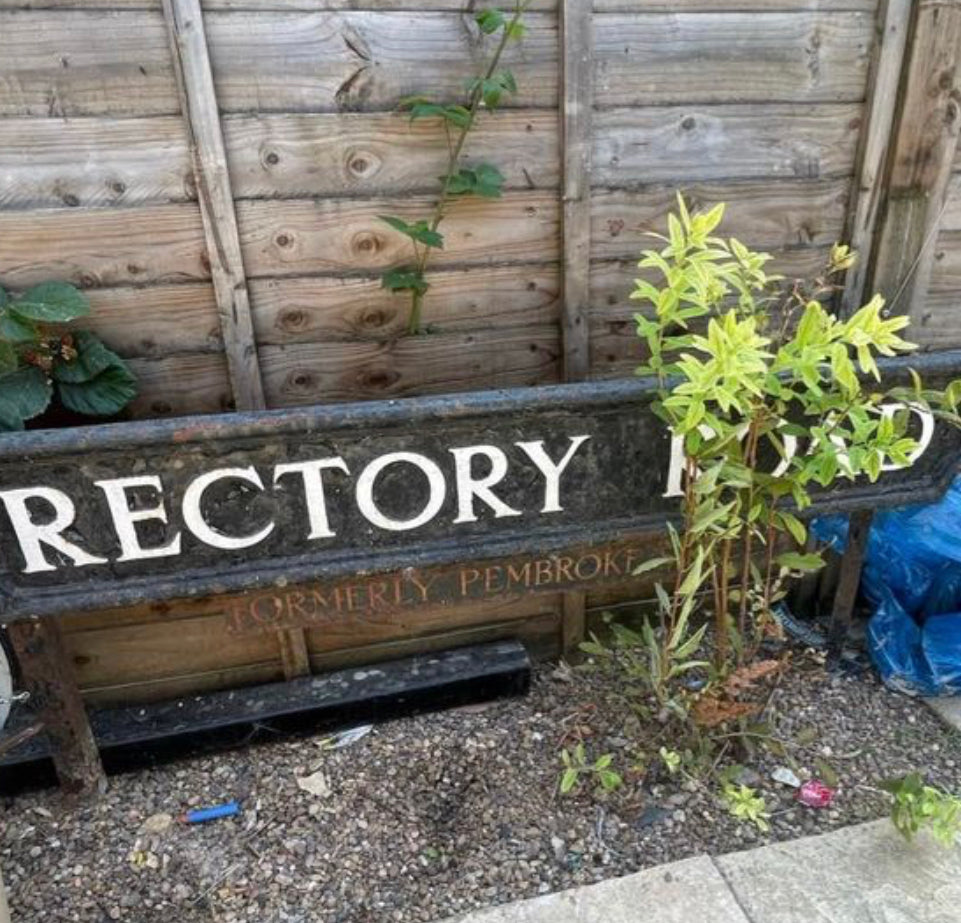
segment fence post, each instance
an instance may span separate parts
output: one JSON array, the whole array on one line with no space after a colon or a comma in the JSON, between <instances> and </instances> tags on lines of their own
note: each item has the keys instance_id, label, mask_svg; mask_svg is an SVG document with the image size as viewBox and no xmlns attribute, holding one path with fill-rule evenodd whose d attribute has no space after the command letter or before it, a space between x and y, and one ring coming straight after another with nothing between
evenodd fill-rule
<instances>
[{"instance_id":1,"label":"fence post","mask_svg":"<svg viewBox=\"0 0 961 923\"><path fill-rule=\"evenodd\" d=\"M560 8L562 127L561 136L562 168L562 320L563 372L565 381L583 381L590 374L589 330L591 207L591 134L593 99L593 0L562 0ZM586 632L586 594L582 592L563 593L561 643L563 653L576 651Z\"/></svg>"},{"instance_id":2,"label":"fence post","mask_svg":"<svg viewBox=\"0 0 961 923\"><path fill-rule=\"evenodd\" d=\"M961 123L961 109L959 105L958 66L961 55L961 0L921 0L913 4L913 18L897 103L897 115L889 146L882 212L867 277L868 290L880 291L887 298L889 310L914 316L920 312L929 285L937 232L940 224Z\"/></svg>"},{"instance_id":3,"label":"fence post","mask_svg":"<svg viewBox=\"0 0 961 923\"><path fill-rule=\"evenodd\" d=\"M266 407L230 178L227 164L217 97L211 68L200 0L163 0L163 8L192 157L215 294L235 405L238 410L260 410ZM278 631L278 642L285 675L288 679L311 672L304 630Z\"/></svg>"}]
</instances>

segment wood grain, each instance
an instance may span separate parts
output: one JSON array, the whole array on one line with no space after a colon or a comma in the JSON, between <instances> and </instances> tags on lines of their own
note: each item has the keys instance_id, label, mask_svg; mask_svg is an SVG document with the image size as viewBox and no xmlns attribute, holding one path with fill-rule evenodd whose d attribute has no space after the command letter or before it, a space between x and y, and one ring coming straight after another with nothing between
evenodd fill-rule
<instances>
[{"instance_id":1,"label":"wood grain","mask_svg":"<svg viewBox=\"0 0 961 923\"><path fill-rule=\"evenodd\" d=\"M136 418L152 418L210 413L224 413L234 409L225 357L221 354L169 355L161 359L138 358L126 360L138 381L138 395L129 406L130 413Z\"/></svg>"},{"instance_id":2,"label":"wood grain","mask_svg":"<svg viewBox=\"0 0 961 923\"><path fill-rule=\"evenodd\" d=\"M8 118L0 120L0 208L127 206L147 203L183 201L195 198L194 182L182 119L174 116L149 118L114 119L94 117L74 119Z\"/></svg>"},{"instance_id":3,"label":"wood grain","mask_svg":"<svg viewBox=\"0 0 961 923\"><path fill-rule=\"evenodd\" d=\"M85 11L32 12L0 10L0 116L149 115L177 115L179 111L176 88L162 16L157 12Z\"/></svg>"},{"instance_id":4,"label":"wood grain","mask_svg":"<svg viewBox=\"0 0 961 923\"><path fill-rule=\"evenodd\" d=\"M621 186L652 182L764 178L813 178L851 174L854 168L855 150L861 125L862 105L842 102L838 104L733 104L673 106L600 110L594 114L593 157L593 181L595 185Z\"/></svg>"},{"instance_id":5,"label":"wood grain","mask_svg":"<svg viewBox=\"0 0 961 923\"><path fill-rule=\"evenodd\" d=\"M689 203L701 211L721 201L727 204L725 216L717 232L724 237L732 236L765 250L796 246L828 246L839 239L843 231L849 183L844 179L803 182L698 183L681 188ZM666 233L668 212L676 209L675 190L671 187L653 187L643 191L595 190L592 197L591 248L596 259L639 258L640 251L657 245L649 233Z\"/></svg>"},{"instance_id":6,"label":"wood grain","mask_svg":"<svg viewBox=\"0 0 961 923\"><path fill-rule=\"evenodd\" d=\"M380 343L360 342L329 342L294 344L286 347L262 346L260 356L269 406L280 407L343 401L390 399L415 395L554 383L560 380L560 340L557 326L428 335Z\"/></svg>"},{"instance_id":7,"label":"wood grain","mask_svg":"<svg viewBox=\"0 0 961 923\"><path fill-rule=\"evenodd\" d=\"M883 182L889 142L897 114L898 94L911 22L912 0L882 0L876 25L877 35L869 78L865 128L860 137L856 180L850 202L845 238L853 250L862 255L845 275L845 286L840 303L842 315L849 316L864 302L871 248L875 236L884 198Z\"/></svg>"},{"instance_id":8,"label":"wood grain","mask_svg":"<svg viewBox=\"0 0 961 923\"><path fill-rule=\"evenodd\" d=\"M591 171L593 94L593 19L590 0L561 0L562 72L562 146L563 168L562 199L562 267L563 293L561 312L565 381L578 381L587 377L589 366L588 328L591 203Z\"/></svg>"},{"instance_id":9,"label":"wood grain","mask_svg":"<svg viewBox=\"0 0 961 923\"><path fill-rule=\"evenodd\" d=\"M891 142L884 209L879 226L866 286L885 295L889 309L915 317L915 310L921 312L933 270L935 242L961 127L961 109L957 103L961 87L961 2L915 4L911 44L899 91L898 116Z\"/></svg>"},{"instance_id":10,"label":"wood grain","mask_svg":"<svg viewBox=\"0 0 961 923\"><path fill-rule=\"evenodd\" d=\"M182 353L223 353L219 320L212 286L208 283L192 283L183 285L164 285L138 288L124 287L87 290L92 309L90 315L83 319L83 327L95 332L124 358L159 358Z\"/></svg>"},{"instance_id":11,"label":"wood grain","mask_svg":"<svg viewBox=\"0 0 961 923\"><path fill-rule=\"evenodd\" d=\"M448 153L444 133L439 123L422 120L412 123L403 113L290 114L229 117L223 123L232 183L237 195L244 198L282 196L353 195L436 191L439 176L446 170ZM495 163L505 176L507 189L552 188L559 182L557 114L538 110L508 110L491 115L482 114L464 149L467 164L484 160Z\"/></svg>"},{"instance_id":12,"label":"wood grain","mask_svg":"<svg viewBox=\"0 0 961 923\"><path fill-rule=\"evenodd\" d=\"M486 56L486 46L475 41L479 31L470 19L454 13L422 13L415 17L400 17L388 12L354 11L346 12L288 13L209 13L206 18L218 94L223 111L361 111L393 109L402 97L430 90L437 97L464 99L464 81L475 74ZM557 102L557 18L550 14L531 13L524 18L528 29L523 42L509 46L502 63L514 72L519 92L507 100L505 105L554 107Z\"/></svg>"},{"instance_id":13,"label":"wood grain","mask_svg":"<svg viewBox=\"0 0 961 923\"><path fill-rule=\"evenodd\" d=\"M379 194L433 191L446 164L446 144L439 126L425 122L412 123L400 113L234 116L224 121L223 129L232 186L240 198ZM162 117L119 119L95 117L63 119L21 118L0 119L0 208L124 206L196 200L195 184L182 118ZM484 160L498 164L510 189L553 188L559 181L557 117L543 110L511 110L484 117L466 147L467 163Z\"/></svg>"},{"instance_id":14,"label":"wood grain","mask_svg":"<svg viewBox=\"0 0 961 923\"><path fill-rule=\"evenodd\" d=\"M310 277L254 280L250 289L257 342L262 345L286 345L291 343L354 340L391 340L406 333L408 302L401 296L385 291L377 280ZM557 266L518 266L437 271L431 274L431 288L424 304L424 325L432 333L486 329L505 329L550 325L558 321L559 278ZM190 338L198 340L199 329Z\"/></svg>"},{"instance_id":15,"label":"wood grain","mask_svg":"<svg viewBox=\"0 0 961 923\"><path fill-rule=\"evenodd\" d=\"M873 35L872 17L863 13L810 12L769 13L760 18L754 13L600 13L595 16L597 105L610 106L704 102L793 101L862 101Z\"/></svg>"},{"instance_id":16,"label":"wood grain","mask_svg":"<svg viewBox=\"0 0 961 923\"><path fill-rule=\"evenodd\" d=\"M207 247L211 277L216 299L229 375L236 408L242 411L262 410L266 407L251 317L246 277L229 174L220 123L218 100L214 86L200 0L163 0L164 14L193 163L195 180ZM294 639L287 639L282 646L286 673L290 674L305 664L302 637L298 646Z\"/></svg>"},{"instance_id":17,"label":"wood grain","mask_svg":"<svg viewBox=\"0 0 961 923\"><path fill-rule=\"evenodd\" d=\"M373 273L410 260L409 240L377 218L381 214L395 215L413 221L429 213L432 200L406 197L401 200L306 200L244 201L238 203L238 218L245 263L250 277L340 272ZM445 239L444 249L435 252L432 266L507 262L556 261L559 253L559 207L555 197L545 193L509 193L497 200L465 200L452 207L441 228Z\"/></svg>"},{"instance_id":18,"label":"wood grain","mask_svg":"<svg viewBox=\"0 0 961 923\"><path fill-rule=\"evenodd\" d=\"M594 9L598 12L623 12L627 13L648 12L705 12L709 13L732 12L782 13L794 11L814 11L835 12L854 11L871 13L877 8L877 0L594 0Z\"/></svg>"},{"instance_id":19,"label":"wood grain","mask_svg":"<svg viewBox=\"0 0 961 923\"><path fill-rule=\"evenodd\" d=\"M174 204L125 208L83 209L79 208L0 212L0 278L13 289L53 279L65 280L86 287L208 280L209 276L201 217L196 204Z\"/></svg>"},{"instance_id":20,"label":"wood grain","mask_svg":"<svg viewBox=\"0 0 961 923\"><path fill-rule=\"evenodd\" d=\"M309 0L202 0L205 11L296 11L315 12L321 7L326 10L368 10L414 12L462 12L465 7L465 0L367 0ZM161 10L162 0L0 0L0 9L59 10ZM529 8L533 11L549 11L556 8L557 0L533 0ZM867 0L846 0L849 5ZM763 4L769 0L751 0Z\"/></svg>"}]
</instances>

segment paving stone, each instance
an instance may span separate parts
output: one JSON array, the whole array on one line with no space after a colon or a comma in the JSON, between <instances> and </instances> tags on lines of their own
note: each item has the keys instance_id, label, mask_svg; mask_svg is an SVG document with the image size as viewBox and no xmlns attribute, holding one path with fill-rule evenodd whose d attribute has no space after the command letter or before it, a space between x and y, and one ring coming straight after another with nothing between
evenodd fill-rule
<instances>
[{"instance_id":1,"label":"paving stone","mask_svg":"<svg viewBox=\"0 0 961 923\"><path fill-rule=\"evenodd\" d=\"M886 819L814 837L723 856L715 861L752 923L958 923L961 919L961 848L945 849L924 834L908 845Z\"/></svg>"},{"instance_id":2,"label":"paving stone","mask_svg":"<svg viewBox=\"0 0 961 923\"><path fill-rule=\"evenodd\" d=\"M961 696L952 696L948 697L930 698L925 700L928 705L949 725L957 730L961 730Z\"/></svg>"},{"instance_id":3,"label":"paving stone","mask_svg":"<svg viewBox=\"0 0 961 923\"><path fill-rule=\"evenodd\" d=\"M509 904L451 919L448 923L506 923L691 923L696 920L705 923L749 923L710 858L702 856L650 869L632 875L525 901Z\"/></svg>"}]
</instances>

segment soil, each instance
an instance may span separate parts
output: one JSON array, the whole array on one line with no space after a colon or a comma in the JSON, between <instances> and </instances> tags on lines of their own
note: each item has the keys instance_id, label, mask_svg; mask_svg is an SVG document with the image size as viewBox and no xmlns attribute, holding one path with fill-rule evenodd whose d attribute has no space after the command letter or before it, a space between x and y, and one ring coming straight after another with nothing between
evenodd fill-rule
<instances>
[{"instance_id":1,"label":"soil","mask_svg":"<svg viewBox=\"0 0 961 923\"><path fill-rule=\"evenodd\" d=\"M944 728L923 703L883 688L868 670L832 674L813 653L795 652L791 667L757 690L772 737L761 737L753 754L726 750L717 770L741 761L739 780L765 796L771 832L734 820L718 797L718 782L668 773L657 753L662 724L635 719L622 698L623 683L599 673L552 666L539 668L529 697L385 723L343 749L329 750L319 738L287 740L114 777L107 795L92 804L69 804L54 790L22 795L0 806L0 861L17 921L77 921L306 923L310 921L433 921L483 906L568 888L704 852L718 854L876 818L887 812L878 780L916 770L947 790L961 791L961 735ZM560 749L581 739L589 756L609 752L625 784L608 796L584 781L569 796L559 796ZM778 766L839 784L834 803L821 810L800 805L794 789L771 778ZM215 804L237 798L244 808L238 816L188 827L170 819L191 806Z\"/></svg>"}]
</instances>

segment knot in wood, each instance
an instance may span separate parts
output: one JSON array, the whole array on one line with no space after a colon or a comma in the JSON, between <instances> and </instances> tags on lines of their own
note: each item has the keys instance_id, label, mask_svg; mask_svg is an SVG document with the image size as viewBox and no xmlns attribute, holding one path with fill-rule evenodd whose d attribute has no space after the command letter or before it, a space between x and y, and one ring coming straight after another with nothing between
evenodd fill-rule
<instances>
[{"instance_id":1,"label":"knot in wood","mask_svg":"<svg viewBox=\"0 0 961 923\"><path fill-rule=\"evenodd\" d=\"M313 375L307 370L302 369L291 372L288 376L286 382L288 391L306 392L312 389L315 383Z\"/></svg>"},{"instance_id":2,"label":"knot in wood","mask_svg":"<svg viewBox=\"0 0 961 923\"><path fill-rule=\"evenodd\" d=\"M287 232L280 232L275 238L275 242L279 248L289 248L293 243L293 236Z\"/></svg>"},{"instance_id":3,"label":"knot in wood","mask_svg":"<svg viewBox=\"0 0 961 923\"><path fill-rule=\"evenodd\" d=\"M360 383L362 387L374 390L383 390L388 388L395 384L401 377L399 372L395 369L381 368L363 369L360 375Z\"/></svg>"},{"instance_id":4,"label":"knot in wood","mask_svg":"<svg viewBox=\"0 0 961 923\"><path fill-rule=\"evenodd\" d=\"M379 235L372 231L362 231L354 235L351 242L351 249L356 253L364 255L371 255L379 251L382 246L382 241Z\"/></svg>"},{"instance_id":5,"label":"knot in wood","mask_svg":"<svg viewBox=\"0 0 961 923\"><path fill-rule=\"evenodd\" d=\"M308 321L308 317L306 312L300 309L292 309L282 313L280 320L280 326L285 330L289 332L304 329L307 325Z\"/></svg>"},{"instance_id":6,"label":"knot in wood","mask_svg":"<svg viewBox=\"0 0 961 923\"><path fill-rule=\"evenodd\" d=\"M370 330L382 328L395 318L395 312L381 309L372 309L363 311L359 318L359 326L364 329Z\"/></svg>"},{"instance_id":7,"label":"knot in wood","mask_svg":"<svg viewBox=\"0 0 961 923\"><path fill-rule=\"evenodd\" d=\"M382 162L379 157L369 151L358 150L348 152L346 159L346 167L350 176L356 179L366 178L379 172Z\"/></svg>"}]
</instances>

